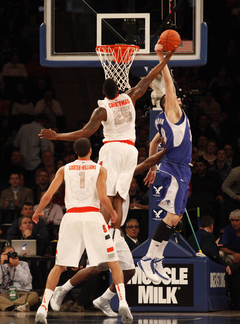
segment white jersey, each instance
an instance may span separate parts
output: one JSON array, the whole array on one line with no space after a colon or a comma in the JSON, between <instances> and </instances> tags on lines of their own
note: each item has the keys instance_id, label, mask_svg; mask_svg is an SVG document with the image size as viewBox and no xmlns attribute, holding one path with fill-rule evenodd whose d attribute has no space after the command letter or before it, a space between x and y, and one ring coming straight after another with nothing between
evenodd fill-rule
<instances>
[{"instance_id":1,"label":"white jersey","mask_svg":"<svg viewBox=\"0 0 240 324\"><path fill-rule=\"evenodd\" d=\"M136 136L135 131L135 109L131 99L127 94L119 94L116 98L111 100L107 98L103 100L98 100L98 106L106 109L107 113L107 121L102 121L104 138L103 142L110 141L116 141L127 140L131 141L135 143Z\"/></svg>"},{"instance_id":2,"label":"white jersey","mask_svg":"<svg viewBox=\"0 0 240 324\"><path fill-rule=\"evenodd\" d=\"M93 207L100 208L100 203L99 199L96 185L100 169L101 166L97 164L90 160L83 160L79 159L64 166L64 177L66 189L65 192L65 203L66 209L77 207L84 207L89 206Z\"/></svg>"}]
</instances>

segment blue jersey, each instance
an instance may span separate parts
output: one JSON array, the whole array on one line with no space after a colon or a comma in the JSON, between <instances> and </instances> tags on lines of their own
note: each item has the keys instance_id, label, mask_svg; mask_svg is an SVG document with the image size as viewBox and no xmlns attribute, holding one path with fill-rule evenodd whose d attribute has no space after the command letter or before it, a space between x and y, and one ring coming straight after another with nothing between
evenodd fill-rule
<instances>
[{"instance_id":1,"label":"blue jersey","mask_svg":"<svg viewBox=\"0 0 240 324\"><path fill-rule=\"evenodd\" d=\"M166 145L166 151L164 159L170 162L186 165L191 164L192 148L192 138L189 120L188 119L184 111L182 110L183 115L179 123L175 124L171 123L168 119L164 111L160 112L155 121L155 125L160 134L165 141Z\"/></svg>"}]
</instances>

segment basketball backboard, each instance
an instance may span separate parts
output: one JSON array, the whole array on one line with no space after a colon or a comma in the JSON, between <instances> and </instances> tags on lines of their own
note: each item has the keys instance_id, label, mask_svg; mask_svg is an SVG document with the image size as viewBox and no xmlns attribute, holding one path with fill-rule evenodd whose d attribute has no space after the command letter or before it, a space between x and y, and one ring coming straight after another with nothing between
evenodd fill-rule
<instances>
[{"instance_id":1,"label":"basketball backboard","mask_svg":"<svg viewBox=\"0 0 240 324\"><path fill-rule=\"evenodd\" d=\"M44 0L44 22L40 28L40 61L43 66L56 67L100 67L101 64L95 50L96 45L119 44L132 44L139 45L140 50L137 54L133 63L133 67L150 67L156 65L158 62L154 47L161 33L166 29L174 28L180 34L182 41L178 49L173 56L169 64L171 66L195 66L204 65L207 60L207 26L203 21L203 0L157 0L153 1L137 0L115 1L83 0Z\"/></svg>"}]
</instances>

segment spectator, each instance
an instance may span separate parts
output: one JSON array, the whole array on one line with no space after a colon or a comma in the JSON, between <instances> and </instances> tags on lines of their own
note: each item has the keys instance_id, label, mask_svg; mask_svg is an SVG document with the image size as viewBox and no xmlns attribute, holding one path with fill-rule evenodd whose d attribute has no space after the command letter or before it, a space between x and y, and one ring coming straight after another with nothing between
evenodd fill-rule
<instances>
[{"instance_id":1,"label":"spectator","mask_svg":"<svg viewBox=\"0 0 240 324\"><path fill-rule=\"evenodd\" d=\"M24 64L19 63L19 56L18 54L14 54L11 59L11 61L3 65L2 74L4 78L5 86L5 94L6 98L10 99L13 93L13 90L15 86L16 86L18 82L25 82L28 76L26 69Z\"/></svg>"},{"instance_id":2,"label":"spectator","mask_svg":"<svg viewBox=\"0 0 240 324\"><path fill-rule=\"evenodd\" d=\"M51 181L57 170L56 169L56 165L54 160L54 156L51 150L46 150L42 152L42 161L38 168L37 167L35 178L36 176L36 182L38 185L39 174L42 169L46 170L48 173L50 181Z\"/></svg>"},{"instance_id":3,"label":"spectator","mask_svg":"<svg viewBox=\"0 0 240 324\"><path fill-rule=\"evenodd\" d=\"M41 192L46 191L49 186L50 182L49 174L48 174L47 170L44 169L40 170L37 183L39 183L32 188L34 200L34 205L38 204L40 200L41 196Z\"/></svg>"},{"instance_id":4,"label":"spectator","mask_svg":"<svg viewBox=\"0 0 240 324\"><path fill-rule=\"evenodd\" d=\"M228 143L224 145L224 149L226 153L227 157L226 163L230 166L234 168L236 166L238 166L238 164L235 159L235 155L234 153L233 146L229 143Z\"/></svg>"},{"instance_id":5,"label":"spectator","mask_svg":"<svg viewBox=\"0 0 240 324\"><path fill-rule=\"evenodd\" d=\"M233 210L235 209L239 209L240 207L240 166L236 167L231 170L228 176L225 180L222 185L222 190L226 195L225 203L228 214Z\"/></svg>"},{"instance_id":6,"label":"spectator","mask_svg":"<svg viewBox=\"0 0 240 324\"><path fill-rule=\"evenodd\" d=\"M214 110L218 112L219 113L221 112L221 108L219 104L219 103L216 102L212 95L212 92L210 91L206 91L205 95L204 100L199 103L199 107L201 110L203 114L211 115Z\"/></svg>"},{"instance_id":7,"label":"spectator","mask_svg":"<svg viewBox=\"0 0 240 324\"><path fill-rule=\"evenodd\" d=\"M219 254L218 248L216 243L215 242L215 238L213 234L214 223L214 219L210 216L206 215L200 217L200 244L199 244L203 253L207 256L213 261L217 263L226 267L227 274L231 274L230 268L227 264L226 262ZM195 240L194 235L192 235L188 238L188 242L197 253L198 251L198 247Z\"/></svg>"},{"instance_id":8,"label":"spectator","mask_svg":"<svg viewBox=\"0 0 240 324\"><path fill-rule=\"evenodd\" d=\"M8 117L9 115L9 104L5 99L4 101L3 95L1 89L0 90L0 115L1 119L3 117Z\"/></svg>"},{"instance_id":9,"label":"spectator","mask_svg":"<svg viewBox=\"0 0 240 324\"><path fill-rule=\"evenodd\" d=\"M16 173L21 174L19 173L25 174L25 169L22 165L21 167L21 155L19 151L17 150L13 150L11 154L10 161L6 161L3 165L0 170L1 176L1 185L2 189L8 188L7 187L9 182L9 178L12 173Z\"/></svg>"},{"instance_id":10,"label":"spectator","mask_svg":"<svg viewBox=\"0 0 240 324\"><path fill-rule=\"evenodd\" d=\"M216 159L216 155L217 145L215 141L213 140L209 140L207 144L206 151L204 155L203 153L203 158L207 161L210 166L214 164L214 162Z\"/></svg>"},{"instance_id":11,"label":"spectator","mask_svg":"<svg viewBox=\"0 0 240 324\"><path fill-rule=\"evenodd\" d=\"M205 154L206 153L206 149L208 140L206 136L202 135L200 135L197 139L197 145L199 152L198 151L199 156L201 156Z\"/></svg>"},{"instance_id":12,"label":"spectator","mask_svg":"<svg viewBox=\"0 0 240 324\"><path fill-rule=\"evenodd\" d=\"M8 254L9 252L12 256L15 251L13 247L9 246L5 246L1 254L1 258L0 287L0 309L3 311L9 311L13 310L21 312L29 312L31 308L38 302L39 298L37 292L32 291L32 276L27 262L23 261L20 261L18 257L9 257ZM9 300L9 287L10 285L16 288L16 300Z\"/></svg>"},{"instance_id":13,"label":"spectator","mask_svg":"<svg viewBox=\"0 0 240 324\"><path fill-rule=\"evenodd\" d=\"M0 134L1 152L1 156L3 161L8 161L10 157L11 153L13 149L13 144L16 133L13 129L9 118L4 118L1 122Z\"/></svg>"},{"instance_id":14,"label":"spectator","mask_svg":"<svg viewBox=\"0 0 240 324\"><path fill-rule=\"evenodd\" d=\"M13 103L11 114L14 115L23 115L21 114L28 115L32 115L34 107L32 102L29 101L28 94L25 92L24 92L19 96L19 100L18 101Z\"/></svg>"},{"instance_id":15,"label":"spectator","mask_svg":"<svg viewBox=\"0 0 240 324\"><path fill-rule=\"evenodd\" d=\"M126 235L125 236L125 240L127 243L131 251L137 247L138 246L139 246L138 236L139 232L139 224L137 220L135 219L130 219L126 221L125 230Z\"/></svg>"},{"instance_id":16,"label":"spectator","mask_svg":"<svg viewBox=\"0 0 240 324\"><path fill-rule=\"evenodd\" d=\"M224 149L218 149L217 152L216 158L213 165L208 169L211 171L216 171L220 174L222 181L223 182L224 182L232 168L233 167L229 166L226 162L226 157L227 159L226 153Z\"/></svg>"},{"instance_id":17,"label":"spectator","mask_svg":"<svg viewBox=\"0 0 240 324\"><path fill-rule=\"evenodd\" d=\"M239 272L240 260L240 210L236 209L231 212L229 216L231 223L225 227L221 241L222 246L220 248L220 254L225 260L230 267L232 272L232 275L230 279L229 286L230 293L231 299L231 304L230 309L240 309L240 276Z\"/></svg>"},{"instance_id":18,"label":"spectator","mask_svg":"<svg viewBox=\"0 0 240 324\"><path fill-rule=\"evenodd\" d=\"M48 139L41 140L38 135L41 130L46 124L47 120L47 116L44 114L40 114L35 117L35 121L29 124L23 125L20 129L14 141L14 146L19 148L22 158L22 165L26 170L26 178L27 186L32 187L35 185L34 176L35 178L35 172L41 163L40 153L47 150L50 150L51 144Z\"/></svg>"},{"instance_id":19,"label":"spectator","mask_svg":"<svg viewBox=\"0 0 240 324\"><path fill-rule=\"evenodd\" d=\"M212 128L211 130L210 124L209 115L205 114L201 114L199 118L198 125L199 126L195 129L192 129L193 139L197 139L201 136L205 136L207 139L208 140L212 139L213 140L217 140L217 137L215 132Z\"/></svg>"},{"instance_id":20,"label":"spectator","mask_svg":"<svg viewBox=\"0 0 240 324\"><path fill-rule=\"evenodd\" d=\"M149 208L148 201L148 195L143 192L140 191L138 187L138 184L135 176L134 178L133 176L129 191L130 199L130 203L129 207L132 209L137 209L135 208L142 209L147 209Z\"/></svg>"},{"instance_id":21,"label":"spectator","mask_svg":"<svg viewBox=\"0 0 240 324\"><path fill-rule=\"evenodd\" d=\"M44 216L44 220L47 225L52 223L54 225L60 225L63 216L63 212L62 209L58 204L54 204L51 200L45 207L43 210ZM35 212L38 207L38 204L34 206L34 210ZM41 193L41 197L39 198L42 198L43 194L47 191L42 191Z\"/></svg>"},{"instance_id":22,"label":"spectator","mask_svg":"<svg viewBox=\"0 0 240 324\"><path fill-rule=\"evenodd\" d=\"M196 172L192 174L191 181L191 192L188 199L187 208L191 210L196 210L199 206L202 214L209 214L214 218L216 226L215 230L219 232L220 220L225 218L225 211L223 198L223 194L221 189L221 185L222 181L218 173L207 169L209 163L201 156L194 166L194 169Z\"/></svg>"},{"instance_id":23,"label":"spectator","mask_svg":"<svg viewBox=\"0 0 240 324\"><path fill-rule=\"evenodd\" d=\"M8 241L12 241L14 239L36 239L37 243L37 254L41 256L45 254L47 246L49 242L49 237L47 228L44 220L41 220L38 224L32 223L32 216L34 212L32 204L30 207L25 207L28 205L25 205L21 212L22 216L14 221L10 227L7 233L6 238Z\"/></svg>"},{"instance_id":24,"label":"spectator","mask_svg":"<svg viewBox=\"0 0 240 324\"><path fill-rule=\"evenodd\" d=\"M10 176L9 182L11 186L8 188L4 190L2 190L0 200L0 208L9 209L21 209L24 203L28 202L33 204L33 193L31 189L25 187L21 187L20 184L20 178L19 174L15 173L17 174L12 173Z\"/></svg>"},{"instance_id":25,"label":"spectator","mask_svg":"<svg viewBox=\"0 0 240 324\"><path fill-rule=\"evenodd\" d=\"M44 94L44 98L37 102L34 109L33 114L45 113L48 117L48 123L46 127L49 128L49 127L54 128L57 126L57 117L63 115L62 109L60 104L58 100L53 99L53 91L51 90L46 90Z\"/></svg>"}]
</instances>

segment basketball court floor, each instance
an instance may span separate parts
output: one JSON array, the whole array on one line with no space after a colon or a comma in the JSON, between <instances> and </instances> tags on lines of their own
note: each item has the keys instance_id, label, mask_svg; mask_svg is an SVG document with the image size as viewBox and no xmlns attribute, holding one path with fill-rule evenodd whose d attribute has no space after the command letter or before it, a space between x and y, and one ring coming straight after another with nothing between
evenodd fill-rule
<instances>
[{"instance_id":1,"label":"basketball court floor","mask_svg":"<svg viewBox=\"0 0 240 324\"><path fill-rule=\"evenodd\" d=\"M235 324L240 322L240 311L217 311L219 312L197 313L181 313L153 312L133 312L133 318L134 316L133 324L198 324ZM78 323L83 324L120 324L121 320L120 316L117 318L108 318L101 312L88 312L80 313L60 312L58 313L50 311L48 315L48 324L74 324ZM34 324L35 312L24 313L8 312L0 312L0 324Z\"/></svg>"}]
</instances>

